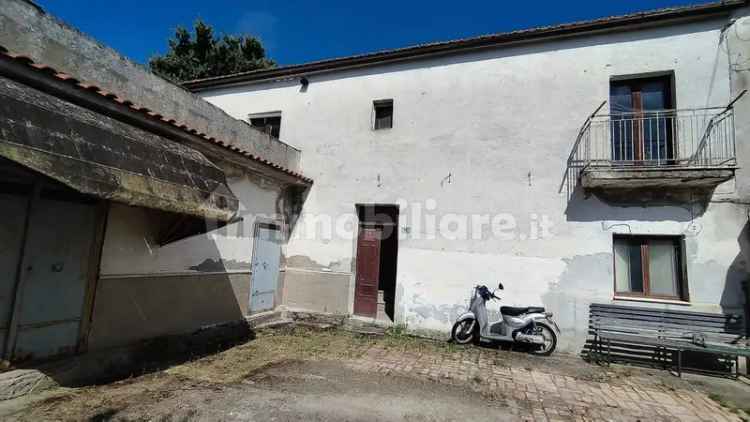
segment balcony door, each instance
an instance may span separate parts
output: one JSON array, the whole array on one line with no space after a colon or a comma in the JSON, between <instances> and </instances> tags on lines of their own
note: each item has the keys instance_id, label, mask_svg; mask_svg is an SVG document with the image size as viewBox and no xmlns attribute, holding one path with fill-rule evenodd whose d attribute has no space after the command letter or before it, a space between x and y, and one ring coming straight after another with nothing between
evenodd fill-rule
<instances>
[{"instance_id":1,"label":"balcony door","mask_svg":"<svg viewBox=\"0 0 750 422\"><path fill-rule=\"evenodd\" d=\"M644 165L663 165L671 163L675 157L673 137L676 116L673 109L671 76L644 78L612 81L610 88L612 159L621 164Z\"/></svg>"}]
</instances>

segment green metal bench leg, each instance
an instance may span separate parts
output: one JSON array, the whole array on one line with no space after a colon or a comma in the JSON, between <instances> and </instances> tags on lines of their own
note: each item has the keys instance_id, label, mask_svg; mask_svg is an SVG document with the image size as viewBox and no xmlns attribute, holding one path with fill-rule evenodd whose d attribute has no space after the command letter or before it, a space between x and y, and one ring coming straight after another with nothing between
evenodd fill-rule
<instances>
[{"instance_id":1,"label":"green metal bench leg","mask_svg":"<svg viewBox=\"0 0 750 422\"><path fill-rule=\"evenodd\" d=\"M682 350L680 349L677 351L678 355L678 366L677 364L678 372L678 377L681 377L682 373Z\"/></svg>"}]
</instances>

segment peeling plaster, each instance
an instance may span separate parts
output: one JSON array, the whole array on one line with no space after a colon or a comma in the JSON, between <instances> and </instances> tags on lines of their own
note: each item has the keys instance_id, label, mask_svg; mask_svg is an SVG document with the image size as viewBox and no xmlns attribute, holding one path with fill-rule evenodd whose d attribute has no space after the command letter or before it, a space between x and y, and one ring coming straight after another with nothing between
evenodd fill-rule
<instances>
[{"instance_id":1,"label":"peeling plaster","mask_svg":"<svg viewBox=\"0 0 750 422\"><path fill-rule=\"evenodd\" d=\"M245 262L237 261L232 259L228 260L220 259L205 259L202 263L188 267L189 270L204 272L221 272L229 270L252 270L251 262Z\"/></svg>"},{"instance_id":2,"label":"peeling plaster","mask_svg":"<svg viewBox=\"0 0 750 422\"><path fill-rule=\"evenodd\" d=\"M502 282L506 289L500 293L503 302L488 302L488 312L497 314L500 305L517 306L543 305L542 296L551 280L557 280L565 268L562 260L494 254L487 254L400 248L397 286L396 323L405 323L412 329L437 330L447 335L456 317L467 309L472 289L476 284L485 284L491 288Z\"/></svg>"},{"instance_id":3,"label":"peeling plaster","mask_svg":"<svg viewBox=\"0 0 750 422\"><path fill-rule=\"evenodd\" d=\"M294 255L286 258L286 263L287 267L301 269L324 271L345 272L354 272L355 269L352 260L348 258L343 258L336 261L332 261L327 264L320 263L307 256L299 255Z\"/></svg>"},{"instance_id":4,"label":"peeling plaster","mask_svg":"<svg viewBox=\"0 0 750 422\"><path fill-rule=\"evenodd\" d=\"M565 269L558 279L549 283L548 290L542 296L542 300L548 311L553 312L555 320L558 324L562 332L559 341L559 348L564 349L571 349L581 345L585 340L587 332L589 305L596 302L610 303L613 293L612 254L603 253L588 255L582 255L562 259L565 263Z\"/></svg>"}]
</instances>

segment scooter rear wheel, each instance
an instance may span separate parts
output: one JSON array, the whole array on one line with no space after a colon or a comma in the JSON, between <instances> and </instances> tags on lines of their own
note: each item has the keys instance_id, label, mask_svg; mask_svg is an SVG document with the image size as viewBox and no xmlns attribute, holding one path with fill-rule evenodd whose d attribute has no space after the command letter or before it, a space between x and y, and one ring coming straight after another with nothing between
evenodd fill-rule
<instances>
[{"instance_id":1,"label":"scooter rear wheel","mask_svg":"<svg viewBox=\"0 0 750 422\"><path fill-rule=\"evenodd\" d=\"M468 344L476 341L477 331L474 327L476 327L475 320L470 318L455 322L451 332L451 337L454 342L458 344Z\"/></svg>"},{"instance_id":2,"label":"scooter rear wheel","mask_svg":"<svg viewBox=\"0 0 750 422\"><path fill-rule=\"evenodd\" d=\"M552 354L556 348L557 341L557 337L554 331L548 326L544 324L537 324L535 334L540 335L544 338L544 344L533 350L532 353L543 356L548 356Z\"/></svg>"}]
</instances>

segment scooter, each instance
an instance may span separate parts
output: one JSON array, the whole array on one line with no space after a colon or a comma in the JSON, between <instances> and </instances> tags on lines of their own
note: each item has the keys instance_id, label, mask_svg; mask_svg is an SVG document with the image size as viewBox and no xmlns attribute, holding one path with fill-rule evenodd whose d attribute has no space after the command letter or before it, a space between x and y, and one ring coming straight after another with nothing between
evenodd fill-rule
<instances>
[{"instance_id":1,"label":"scooter","mask_svg":"<svg viewBox=\"0 0 750 422\"><path fill-rule=\"evenodd\" d=\"M560 329L552 318L553 314L545 311L543 307L520 307L501 306L500 311L500 320L489 324L487 313L486 302L492 299L501 300L483 284L474 287L468 311L459 316L452 329L451 336L454 343L463 344L485 342L507 342L520 343L531 346L531 353L548 356L555 350ZM504 290L503 284L499 283L498 290Z\"/></svg>"}]
</instances>

